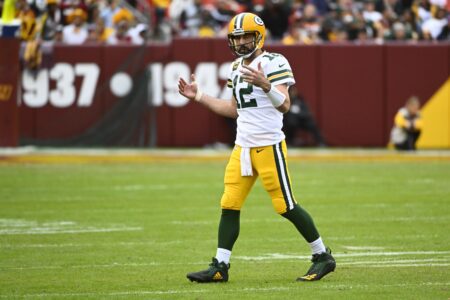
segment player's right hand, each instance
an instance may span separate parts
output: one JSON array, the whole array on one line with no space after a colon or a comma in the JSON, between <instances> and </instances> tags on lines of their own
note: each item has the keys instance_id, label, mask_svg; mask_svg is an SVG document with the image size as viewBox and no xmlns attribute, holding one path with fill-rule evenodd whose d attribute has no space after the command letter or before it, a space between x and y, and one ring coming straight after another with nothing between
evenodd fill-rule
<instances>
[{"instance_id":1,"label":"player's right hand","mask_svg":"<svg viewBox=\"0 0 450 300\"><path fill-rule=\"evenodd\" d=\"M179 92L182 95L187 98L191 100L194 100L195 97L197 92L197 84L195 80L195 76L193 73L191 76L191 83L187 83L184 79L180 77L178 84Z\"/></svg>"}]
</instances>

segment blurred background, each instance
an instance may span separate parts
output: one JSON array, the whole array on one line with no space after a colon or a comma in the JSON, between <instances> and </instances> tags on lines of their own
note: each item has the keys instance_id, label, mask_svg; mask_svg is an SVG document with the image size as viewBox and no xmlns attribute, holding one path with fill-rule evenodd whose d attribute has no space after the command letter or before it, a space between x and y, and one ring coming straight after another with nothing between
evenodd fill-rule
<instances>
[{"instance_id":1,"label":"blurred background","mask_svg":"<svg viewBox=\"0 0 450 300\"><path fill-rule=\"evenodd\" d=\"M265 50L281 53L289 60L297 82L291 96L294 105L286 118L285 129L290 145L305 147L372 147L383 148L389 146L397 113L411 97L418 99L422 123L417 148L450 148L450 44L449 23L450 0L307 0L303 1L261 0L120 0L93 1L84 0L0 0L0 147L13 147L29 145L63 147L228 147L234 143L235 121L220 117L178 95L177 81L180 76L187 78L192 73L196 74L200 87L211 96L229 99L232 95L226 86L229 63L235 60L227 44L227 24L235 14L246 11L260 15L267 28Z\"/></svg>"}]
</instances>

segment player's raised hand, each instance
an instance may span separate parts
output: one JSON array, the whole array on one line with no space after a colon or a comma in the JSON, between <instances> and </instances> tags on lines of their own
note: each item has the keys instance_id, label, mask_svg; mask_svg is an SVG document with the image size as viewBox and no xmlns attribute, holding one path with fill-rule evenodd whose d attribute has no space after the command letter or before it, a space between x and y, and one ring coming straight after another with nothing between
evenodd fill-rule
<instances>
[{"instance_id":1,"label":"player's raised hand","mask_svg":"<svg viewBox=\"0 0 450 300\"><path fill-rule=\"evenodd\" d=\"M194 100L197 93L197 88L198 90L197 84L195 80L195 76L193 73L191 76L191 81L190 83L186 82L181 76L178 83L179 93L182 95L187 98L191 100Z\"/></svg>"},{"instance_id":2,"label":"player's raised hand","mask_svg":"<svg viewBox=\"0 0 450 300\"><path fill-rule=\"evenodd\" d=\"M258 63L258 69L254 69L248 66L244 65L243 64L243 69L241 69L242 77L244 81L259 87L263 89L266 93L270 90L271 86L270 82L266 77L262 69L261 64L262 63Z\"/></svg>"}]
</instances>

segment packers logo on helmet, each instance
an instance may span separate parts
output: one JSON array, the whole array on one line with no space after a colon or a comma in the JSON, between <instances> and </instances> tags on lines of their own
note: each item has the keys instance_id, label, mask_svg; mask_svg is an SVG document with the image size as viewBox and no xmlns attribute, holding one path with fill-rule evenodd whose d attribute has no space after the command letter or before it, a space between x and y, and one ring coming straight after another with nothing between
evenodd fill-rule
<instances>
[{"instance_id":1,"label":"packers logo on helmet","mask_svg":"<svg viewBox=\"0 0 450 300\"><path fill-rule=\"evenodd\" d=\"M255 14L249 13L241 13L232 18L229 24L228 29L228 43L230 48L237 56L247 58L251 56L257 49L261 49L263 47L265 36L265 27L263 22L261 18ZM252 41L242 44L239 41L239 37L244 35L253 35Z\"/></svg>"}]
</instances>

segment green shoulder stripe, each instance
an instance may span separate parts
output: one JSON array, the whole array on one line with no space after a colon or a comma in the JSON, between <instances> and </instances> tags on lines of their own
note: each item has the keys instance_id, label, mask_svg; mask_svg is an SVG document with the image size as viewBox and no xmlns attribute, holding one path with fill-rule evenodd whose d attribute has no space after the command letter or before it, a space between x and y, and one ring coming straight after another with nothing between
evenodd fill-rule
<instances>
[{"instance_id":1,"label":"green shoulder stripe","mask_svg":"<svg viewBox=\"0 0 450 300\"><path fill-rule=\"evenodd\" d=\"M269 80L271 83L279 81L285 79L289 78L294 79L294 76L293 78L292 74L288 75L286 75L284 76L278 77L274 79Z\"/></svg>"},{"instance_id":2,"label":"green shoulder stripe","mask_svg":"<svg viewBox=\"0 0 450 300\"><path fill-rule=\"evenodd\" d=\"M279 74L283 73L288 72L292 73L292 70L288 69L285 69L277 71L267 74L267 77L269 77Z\"/></svg>"}]
</instances>

